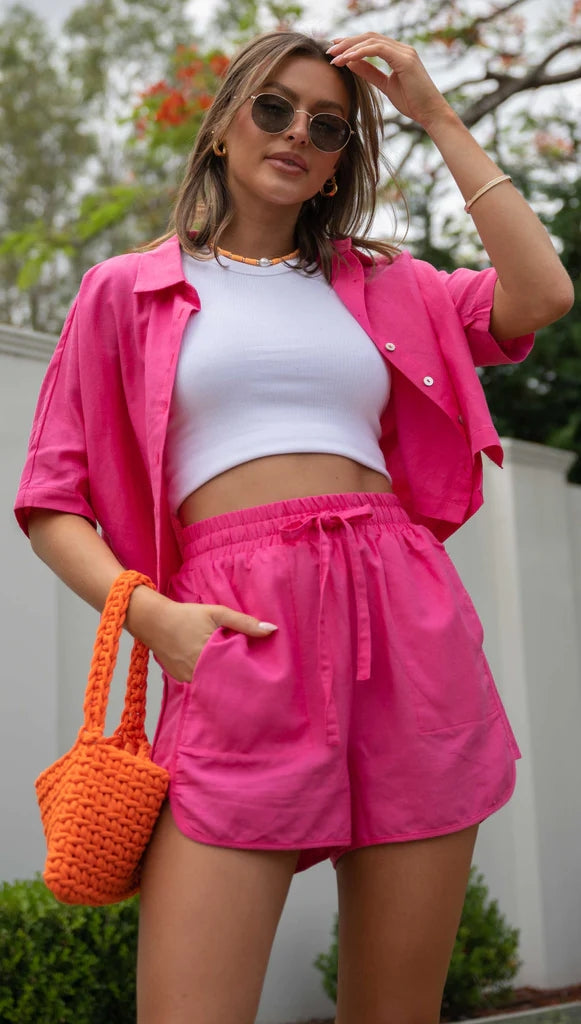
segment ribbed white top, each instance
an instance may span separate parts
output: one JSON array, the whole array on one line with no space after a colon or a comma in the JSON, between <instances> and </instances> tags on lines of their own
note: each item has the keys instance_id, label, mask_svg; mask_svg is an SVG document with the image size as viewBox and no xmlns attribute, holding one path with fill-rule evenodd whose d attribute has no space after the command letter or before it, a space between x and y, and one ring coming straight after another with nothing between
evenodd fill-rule
<instances>
[{"instance_id":1,"label":"ribbed white top","mask_svg":"<svg viewBox=\"0 0 581 1024\"><path fill-rule=\"evenodd\" d=\"M224 259L198 260L183 254L184 274L200 294L201 310L190 318L182 341L170 411L165 463L171 508L175 512L190 493L219 473L255 458L282 453L319 452L344 455L390 478L379 446L380 418L389 398L390 382L388 367L375 346L320 273L310 277L283 264L262 268Z\"/></svg>"}]
</instances>

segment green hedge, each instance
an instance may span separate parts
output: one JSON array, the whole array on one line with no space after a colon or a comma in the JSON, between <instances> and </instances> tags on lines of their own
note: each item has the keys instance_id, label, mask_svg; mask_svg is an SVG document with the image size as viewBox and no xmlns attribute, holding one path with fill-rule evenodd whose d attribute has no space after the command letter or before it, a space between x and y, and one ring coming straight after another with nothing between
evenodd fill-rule
<instances>
[{"instance_id":1,"label":"green hedge","mask_svg":"<svg viewBox=\"0 0 581 1024\"><path fill-rule=\"evenodd\" d=\"M509 927L500 912L496 901L488 899L488 891L482 875L472 867L459 929L452 956L443 998L442 1014L451 1018L460 1018L475 1011L500 1006L506 1001L511 991L510 983L521 965L517 954L519 935L518 930ZM337 993L338 946L338 916L335 915L332 932L333 938L329 951L318 956L313 964L321 971L323 987L328 996L336 1003Z\"/></svg>"},{"instance_id":2,"label":"green hedge","mask_svg":"<svg viewBox=\"0 0 581 1024\"><path fill-rule=\"evenodd\" d=\"M509 926L500 911L496 900L490 900L483 876L473 868L451 961L444 993L443 1010L448 1016L456 1016L476 1010L502 1006L512 991L511 984L521 965L518 955L519 931Z\"/></svg>"},{"instance_id":3,"label":"green hedge","mask_svg":"<svg viewBox=\"0 0 581 1024\"><path fill-rule=\"evenodd\" d=\"M138 906L137 898L107 907L95 908L63 905L57 901L38 877L31 881L0 885L0 1024L125 1024L135 1024L135 974Z\"/></svg>"}]
</instances>

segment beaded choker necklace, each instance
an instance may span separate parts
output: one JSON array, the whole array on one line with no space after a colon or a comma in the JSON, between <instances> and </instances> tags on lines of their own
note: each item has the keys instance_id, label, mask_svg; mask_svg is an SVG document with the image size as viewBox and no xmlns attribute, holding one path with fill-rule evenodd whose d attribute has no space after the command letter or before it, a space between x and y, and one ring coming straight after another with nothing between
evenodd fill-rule
<instances>
[{"instance_id":1,"label":"beaded choker necklace","mask_svg":"<svg viewBox=\"0 0 581 1024\"><path fill-rule=\"evenodd\" d=\"M264 257L259 259L244 257L230 252L217 246L217 250L220 255L226 257L235 261L255 266L266 267L274 266L283 262L298 258L300 251L298 248L289 254L276 258L270 259Z\"/></svg>"}]
</instances>

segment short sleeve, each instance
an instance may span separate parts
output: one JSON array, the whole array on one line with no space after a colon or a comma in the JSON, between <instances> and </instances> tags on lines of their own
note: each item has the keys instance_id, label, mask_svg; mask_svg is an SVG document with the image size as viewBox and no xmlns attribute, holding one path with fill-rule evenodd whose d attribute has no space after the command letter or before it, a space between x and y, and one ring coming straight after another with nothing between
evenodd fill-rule
<instances>
[{"instance_id":1,"label":"short sleeve","mask_svg":"<svg viewBox=\"0 0 581 1024\"><path fill-rule=\"evenodd\" d=\"M495 268L488 268L481 271L461 268L450 273L443 271L437 272L440 281L447 290L462 324L476 366L494 365L516 363L523 361L531 350L534 342L534 333L502 341L495 339L490 330L490 321L494 298L494 292L498 276Z\"/></svg>"},{"instance_id":2,"label":"short sleeve","mask_svg":"<svg viewBox=\"0 0 581 1024\"><path fill-rule=\"evenodd\" d=\"M16 499L14 511L20 527L28 535L29 512L33 508L45 508L81 515L95 524L95 516L90 503L86 439L81 393L78 344L79 317L77 297L69 312L62 333L43 380L33 421L26 459Z\"/></svg>"}]
</instances>

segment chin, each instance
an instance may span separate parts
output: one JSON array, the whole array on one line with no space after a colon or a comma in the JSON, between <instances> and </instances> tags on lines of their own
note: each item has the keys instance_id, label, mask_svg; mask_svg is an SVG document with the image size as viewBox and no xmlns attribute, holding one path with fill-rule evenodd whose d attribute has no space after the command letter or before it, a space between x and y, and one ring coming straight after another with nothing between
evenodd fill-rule
<instances>
[{"instance_id":1,"label":"chin","mask_svg":"<svg viewBox=\"0 0 581 1024\"><path fill-rule=\"evenodd\" d=\"M295 206L298 213L304 202L311 198L312 193L297 189L287 188L282 188L279 186L267 188L254 193L256 199L266 204L284 207Z\"/></svg>"}]
</instances>

